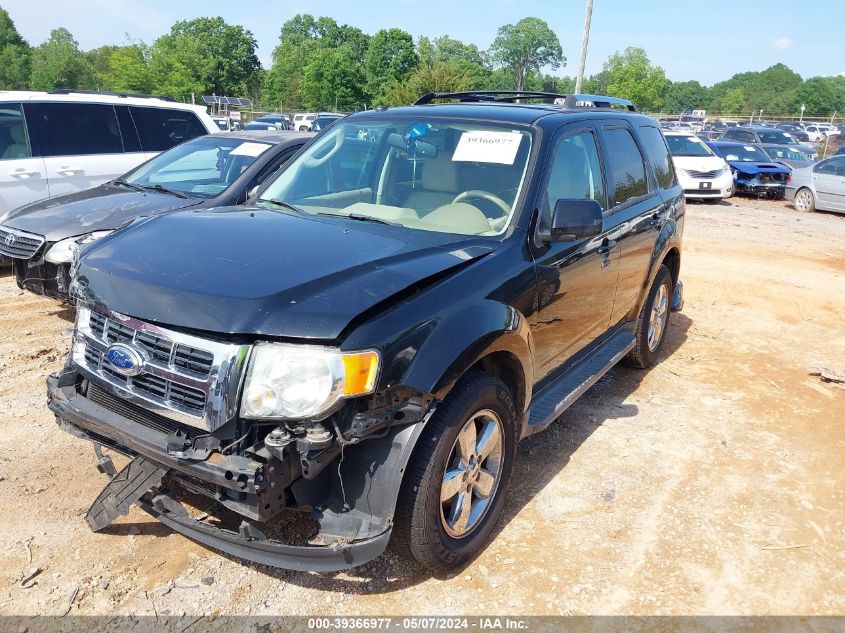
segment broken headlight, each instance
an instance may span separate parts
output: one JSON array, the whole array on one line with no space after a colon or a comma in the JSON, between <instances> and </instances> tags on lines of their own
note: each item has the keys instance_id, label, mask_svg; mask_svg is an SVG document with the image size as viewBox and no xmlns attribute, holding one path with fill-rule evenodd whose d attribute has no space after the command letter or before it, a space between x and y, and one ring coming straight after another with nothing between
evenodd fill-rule
<instances>
[{"instance_id":1,"label":"broken headlight","mask_svg":"<svg viewBox=\"0 0 845 633\"><path fill-rule=\"evenodd\" d=\"M343 398L369 394L374 389L379 367L379 356L377 351L345 352L332 348L270 343L261 343L254 347L245 382L241 405L241 416L250 419L297 419L312 418L328 412Z\"/></svg>"}]
</instances>

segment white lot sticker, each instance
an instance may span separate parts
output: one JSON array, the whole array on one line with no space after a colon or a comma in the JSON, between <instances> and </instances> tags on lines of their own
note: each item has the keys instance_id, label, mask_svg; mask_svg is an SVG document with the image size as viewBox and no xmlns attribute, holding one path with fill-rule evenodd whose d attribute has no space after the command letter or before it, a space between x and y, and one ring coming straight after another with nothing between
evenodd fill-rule
<instances>
[{"instance_id":1,"label":"white lot sticker","mask_svg":"<svg viewBox=\"0 0 845 633\"><path fill-rule=\"evenodd\" d=\"M265 151L270 148L270 145L264 143L246 142L240 145L230 152L230 155L240 155L256 157L263 153Z\"/></svg>"},{"instance_id":2,"label":"white lot sticker","mask_svg":"<svg viewBox=\"0 0 845 633\"><path fill-rule=\"evenodd\" d=\"M752 146L744 146L745 151L754 152L755 150L756 149Z\"/></svg>"},{"instance_id":3,"label":"white lot sticker","mask_svg":"<svg viewBox=\"0 0 845 633\"><path fill-rule=\"evenodd\" d=\"M522 133L515 132L471 131L473 132L463 132L452 157L452 161L495 163L507 165L513 165L522 139Z\"/></svg>"},{"instance_id":4,"label":"white lot sticker","mask_svg":"<svg viewBox=\"0 0 845 633\"><path fill-rule=\"evenodd\" d=\"M688 138L690 141L700 143L704 143L704 141L698 137L694 136L692 136Z\"/></svg>"}]
</instances>

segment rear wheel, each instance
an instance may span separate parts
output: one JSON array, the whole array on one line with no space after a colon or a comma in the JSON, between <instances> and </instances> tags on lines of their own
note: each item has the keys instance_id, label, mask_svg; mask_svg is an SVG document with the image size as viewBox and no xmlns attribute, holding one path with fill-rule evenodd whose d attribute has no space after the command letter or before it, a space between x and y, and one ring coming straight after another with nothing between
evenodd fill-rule
<instances>
[{"instance_id":1,"label":"rear wheel","mask_svg":"<svg viewBox=\"0 0 845 633\"><path fill-rule=\"evenodd\" d=\"M815 199L812 191L806 188L802 188L795 194L794 205L797 210L803 213L811 213L815 211Z\"/></svg>"},{"instance_id":2,"label":"rear wheel","mask_svg":"<svg viewBox=\"0 0 845 633\"><path fill-rule=\"evenodd\" d=\"M488 539L501 514L515 456L517 437L516 414L512 397L506 386L496 378L479 371L467 372L438 408L423 432L405 475L398 500L394 533L400 553L435 572L443 572L460 566L480 551Z\"/></svg>"},{"instance_id":3,"label":"rear wheel","mask_svg":"<svg viewBox=\"0 0 845 633\"><path fill-rule=\"evenodd\" d=\"M625 358L626 364L640 368L647 368L655 365L665 340L665 336L669 321L672 290L672 276L667 266L661 265L639 316L636 326L636 341L634 347Z\"/></svg>"}]
</instances>

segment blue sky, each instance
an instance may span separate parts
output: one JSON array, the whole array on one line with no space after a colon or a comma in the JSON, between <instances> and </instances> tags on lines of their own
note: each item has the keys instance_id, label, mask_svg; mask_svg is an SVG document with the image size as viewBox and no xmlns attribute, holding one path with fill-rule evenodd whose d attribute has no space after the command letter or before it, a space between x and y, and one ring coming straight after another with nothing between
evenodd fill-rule
<instances>
[{"instance_id":1,"label":"blue sky","mask_svg":"<svg viewBox=\"0 0 845 633\"><path fill-rule=\"evenodd\" d=\"M83 49L124 41L126 34L150 42L166 31L175 20L220 14L227 22L242 24L256 36L260 61L267 67L282 23L299 12L330 16L370 33L386 27L400 27L416 36L445 34L487 48L500 26L532 15L546 20L560 39L569 63L557 73L575 75L583 22L584 0L371 0L364 2L333 0L287 1L231 0L224 2L189 0L0 0L25 39L36 45L48 37L50 29L63 26L71 31ZM772 0L756 3L722 0L699 2L675 0L595 0L586 74L598 72L604 60L613 52L632 45L645 48L653 62L663 67L671 80L699 79L707 86L745 70L760 70L781 61L805 77L845 73L845 0L807 0L803 3Z\"/></svg>"}]
</instances>

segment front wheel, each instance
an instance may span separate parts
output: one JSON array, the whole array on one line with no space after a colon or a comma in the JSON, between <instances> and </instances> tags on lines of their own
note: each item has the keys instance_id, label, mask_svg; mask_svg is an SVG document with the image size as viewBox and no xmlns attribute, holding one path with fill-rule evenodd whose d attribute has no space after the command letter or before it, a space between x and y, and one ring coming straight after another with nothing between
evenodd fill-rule
<instances>
[{"instance_id":1,"label":"front wheel","mask_svg":"<svg viewBox=\"0 0 845 633\"><path fill-rule=\"evenodd\" d=\"M480 371L470 371L462 378L437 410L423 431L404 477L397 505L394 533L400 553L438 574L460 566L480 551L487 541L501 514L515 456L517 439L516 414L512 396L501 380Z\"/></svg>"},{"instance_id":2,"label":"front wheel","mask_svg":"<svg viewBox=\"0 0 845 633\"><path fill-rule=\"evenodd\" d=\"M815 199L812 191L806 188L802 188L795 194L794 205L797 210L803 213L812 213L815 209Z\"/></svg>"},{"instance_id":3,"label":"front wheel","mask_svg":"<svg viewBox=\"0 0 845 633\"><path fill-rule=\"evenodd\" d=\"M625 358L627 364L639 368L648 368L655 365L665 340L665 335L668 328L672 291L672 276L669 270L665 265L661 265L638 318L636 325L636 341L634 347Z\"/></svg>"}]
</instances>

